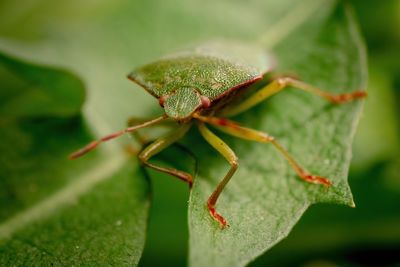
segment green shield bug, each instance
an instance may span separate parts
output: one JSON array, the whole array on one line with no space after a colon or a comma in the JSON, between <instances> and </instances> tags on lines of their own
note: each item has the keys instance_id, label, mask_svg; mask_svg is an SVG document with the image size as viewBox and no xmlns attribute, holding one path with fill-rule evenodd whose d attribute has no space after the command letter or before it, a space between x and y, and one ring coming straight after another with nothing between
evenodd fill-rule
<instances>
[{"instance_id":1,"label":"green shield bug","mask_svg":"<svg viewBox=\"0 0 400 267\"><path fill-rule=\"evenodd\" d=\"M149 159L184 136L189 129L194 125L198 128L200 133L208 143L222 155L230 164L230 169L207 200L207 207L212 217L223 227L227 226L227 221L216 210L217 201L224 188L234 174L238 166L238 160L232 149L210 130L206 125L211 125L224 132L239 138L264 143L271 143L288 162L300 178L307 182L329 186L333 185L327 178L311 174L297 162L275 138L263 132L244 127L227 118L243 112L249 109L275 94L289 87L299 89L319 96L335 104L339 104L365 97L366 93L362 91L340 94L332 94L296 79L289 77L282 77L276 78L253 94L241 101L233 101L240 91L244 91L252 84L260 80L274 69L274 60L257 47L245 45L236 45L220 43L214 43L198 47L192 51L179 53L138 68L128 75L128 78L138 84L158 100L164 110L164 114L157 118L132 125L124 130L113 133L91 143L70 155L73 160L92 150L101 143L128 133L169 120L175 121L178 129L167 135L158 139L143 149L139 154L139 160L145 165L158 171L170 174L192 185L192 175L182 171L152 164Z\"/></svg>"}]
</instances>

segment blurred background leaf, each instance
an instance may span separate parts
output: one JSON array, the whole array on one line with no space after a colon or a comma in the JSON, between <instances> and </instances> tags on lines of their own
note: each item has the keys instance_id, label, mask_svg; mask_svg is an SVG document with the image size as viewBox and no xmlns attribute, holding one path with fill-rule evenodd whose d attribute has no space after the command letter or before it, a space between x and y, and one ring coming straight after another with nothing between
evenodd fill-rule
<instances>
[{"instance_id":1,"label":"blurred background leaf","mask_svg":"<svg viewBox=\"0 0 400 267\"><path fill-rule=\"evenodd\" d=\"M8 55L0 54L0 63L3 69L0 71L3 89L1 92L1 108L0 113L4 117L38 117L43 116L66 117L79 114L84 100L84 91L82 82L71 74L64 71L32 65L7 56Z\"/></svg>"},{"instance_id":2,"label":"blurred background leaf","mask_svg":"<svg viewBox=\"0 0 400 267\"><path fill-rule=\"evenodd\" d=\"M142 177L131 163L124 167L120 158L100 165L100 157L95 154L79 162L70 163L67 158L71 148L89 140L90 136L85 129L79 114L84 100L84 87L82 82L75 76L63 70L40 66L0 54L0 77L2 81L2 107L0 111L1 142L0 177L1 188L0 193L0 266L44 265L78 265L84 262L94 264L113 264L138 263L144 243L149 203L147 181L143 179L135 180L131 176ZM108 204L113 202L117 207Z\"/></svg>"}]
</instances>

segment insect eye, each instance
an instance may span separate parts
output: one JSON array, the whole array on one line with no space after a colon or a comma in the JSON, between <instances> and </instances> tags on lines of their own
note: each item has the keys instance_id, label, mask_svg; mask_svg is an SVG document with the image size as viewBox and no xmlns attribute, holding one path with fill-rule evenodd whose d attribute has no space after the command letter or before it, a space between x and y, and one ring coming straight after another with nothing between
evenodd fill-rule
<instances>
[{"instance_id":1,"label":"insect eye","mask_svg":"<svg viewBox=\"0 0 400 267\"><path fill-rule=\"evenodd\" d=\"M164 107L164 104L168 97L168 95L164 95L159 98L159 103L161 107Z\"/></svg>"},{"instance_id":2,"label":"insect eye","mask_svg":"<svg viewBox=\"0 0 400 267\"><path fill-rule=\"evenodd\" d=\"M207 108L211 105L211 102L209 98L205 96L201 95L200 98L201 99L202 107Z\"/></svg>"}]
</instances>

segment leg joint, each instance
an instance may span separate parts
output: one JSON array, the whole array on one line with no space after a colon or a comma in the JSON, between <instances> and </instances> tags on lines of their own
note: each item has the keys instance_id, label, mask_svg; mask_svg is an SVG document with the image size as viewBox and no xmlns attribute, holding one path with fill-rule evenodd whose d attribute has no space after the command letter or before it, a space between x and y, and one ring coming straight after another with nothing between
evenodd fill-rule
<instances>
[{"instance_id":1,"label":"leg joint","mask_svg":"<svg viewBox=\"0 0 400 267\"><path fill-rule=\"evenodd\" d=\"M275 80L277 83L281 88L286 86L290 84L293 80L293 78L289 77L280 77Z\"/></svg>"},{"instance_id":2,"label":"leg joint","mask_svg":"<svg viewBox=\"0 0 400 267\"><path fill-rule=\"evenodd\" d=\"M143 164L147 164L146 163L148 159L148 155L147 157L146 153L140 152L142 153L139 153L138 157L139 161Z\"/></svg>"},{"instance_id":3,"label":"leg joint","mask_svg":"<svg viewBox=\"0 0 400 267\"><path fill-rule=\"evenodd\" d=\"M230 163L230 164L232 167L232 168L236 170L237 169L239 164L238 159L236 156Z\"/></svg>"}]
</instances>

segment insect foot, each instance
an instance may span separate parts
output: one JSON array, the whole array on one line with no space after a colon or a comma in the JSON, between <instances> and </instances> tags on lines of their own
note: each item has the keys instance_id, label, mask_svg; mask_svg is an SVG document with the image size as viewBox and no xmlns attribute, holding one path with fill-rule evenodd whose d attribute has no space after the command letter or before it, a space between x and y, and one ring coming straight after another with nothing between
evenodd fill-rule
<instances>
[{"instance_id":1,"label":"insect foot","mask_svg":"<svg viewBox=\"0 0 400 267\"><path fill-rule=\"evenodd\" d=\"M319 176L317 176L309 174L302 174L300 177L307 182L315 184L321 184L327 187L331 186L332 184L332 183L329 179Z\"/></svg>"},{"instance_id":2,"label":"insect foot","mask_svg":"<svg viewBox=\"0 0 400 267\"><path fill-rule=\"evenodd\" d=\"M331 101L334 104L339 104L344 103L355 100L356 99L361 99L366 97L367 95L368 94L364 91L354 91L356 92L341 94L332 96Z\"/></svg>"},{"instance_id":3,"label":"insect foot","mask_svg":"<svg viewBox=\"0 0 400 267\"><path fill-rule=\"evenodd\" d=\"M227 227L229 227L229 225L223 216L216 212L215 206L208 201L207 204L207 206L209 210L210 214L213 218L214 219L218 222L219 222L221 229L223 229Z\"/></svg>"}]
</instances>

